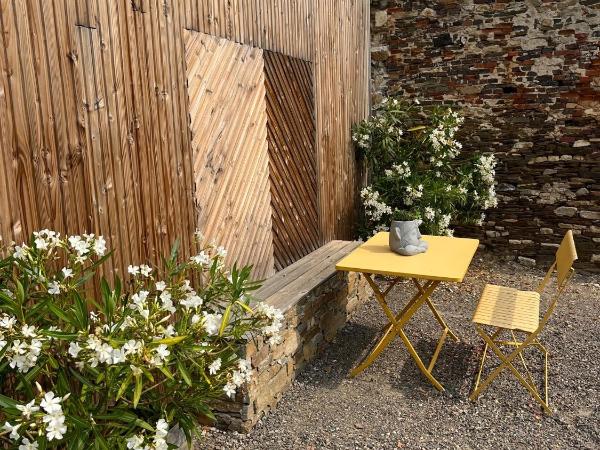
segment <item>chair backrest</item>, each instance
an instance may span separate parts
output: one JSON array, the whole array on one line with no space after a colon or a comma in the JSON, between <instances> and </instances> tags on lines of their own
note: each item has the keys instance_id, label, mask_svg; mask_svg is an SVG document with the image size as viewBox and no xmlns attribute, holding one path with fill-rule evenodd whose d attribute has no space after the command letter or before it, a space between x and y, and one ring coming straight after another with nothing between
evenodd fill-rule
<instances>
[{"instance_id":1,"label":"chair backrest","mask_svg":"<svg viewBox=\"0 0 600 450\"><path fill-rule=\"evenodd\" d=\"M567 283L574 271L572 268L573 262L578 259L572 231L568 230L563 239L556 253L556 257L555 261L550 268L539 287L538 291L541 295L555 270L557 274L557 291L552 297L545 314L540 322L537 330L531 335L535 337L545 326L553 312L559 298Z\"/></svg>"},{"instance_id":2,"label":"chair backrest","mask_svg":"<svg viewBox=\"0 0 600 450\"><path fill-rule=\"evenodd\" d=\"M558 284L559 289L562 287L571 271L574 261L578 259L572 230L568 230L563 239L556 253L556 265Z\"/></svg>"},{"instance_id":3,"label":"chair backrest","mask_svg":"<svg viewBox=\"0 0 600 450\"><path fill-rule=\"evenodd\" d=\"M556 269L557 275L557 287L558 291L562 290L572 271L572 264L578 258L577 255L572 231L568 230L563 239L556 253L555 261L547 272L543 280L538 288L538 291L541 295Z\"/></svg>"}]
</instances>

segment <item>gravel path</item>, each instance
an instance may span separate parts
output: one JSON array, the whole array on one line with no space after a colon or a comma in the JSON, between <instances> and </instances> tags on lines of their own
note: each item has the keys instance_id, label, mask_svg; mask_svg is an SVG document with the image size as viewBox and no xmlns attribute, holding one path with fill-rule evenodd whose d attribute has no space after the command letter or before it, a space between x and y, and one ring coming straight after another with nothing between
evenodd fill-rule
<instances>
[{"instance_id":1,"label":"gravel path","mask_svg":"<svg viewBox=\"0 0 600 450\"><path fill-rule=\"evenodd\" d=\"M600 275L577 274L541 338L550 351L550 401L555 413L548 418L513 376L504 371L474 404L467 397L472 387L482 346L469 320L479 295L486 282L534 288L542 277L541 271L498 260L486 253L479 253L463 285L445 285L434 293L433 299L449 325L462 338L460 343L448 339L440 355L434 373L447 390L439 394L421 375L400 340L395 341L373 365L355 379L348 379L347 373L370 347L384 323L383 313L374 301L361 306L327 350L303 371L280 402L276 411L264 418L249 435L207 429L196 448L219 449L329 449L542 448L600 448L600 384L599 380L600 330L599 321ZM426 307L416 315L405 330L424 360L433 350L440 330ZM400 284L391 296L391 303L397 311L404 299L413 292L409 284ZM532 353L529 360L538 360L533 369L541 369L541 359Z\"/></svg>"}]
</instances>

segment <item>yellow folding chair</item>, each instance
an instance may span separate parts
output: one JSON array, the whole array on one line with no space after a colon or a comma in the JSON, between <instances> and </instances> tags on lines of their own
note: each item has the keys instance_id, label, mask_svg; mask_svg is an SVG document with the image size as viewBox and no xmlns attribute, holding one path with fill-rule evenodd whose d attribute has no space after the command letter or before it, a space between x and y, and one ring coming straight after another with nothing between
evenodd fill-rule
<instances>
[{"instance_id":1,"label":"yellow folding chair","mask_svg":"<svg viewBox=\"0 0 600 450\"><path fill-rule=\"evenodd\" d=\"M577 258L576 250L572 231L568 230L557 251L555 260L536 291L520 291L516 289L490 284L486 285L472 320L475 324L476 330L484 340L485 345L474 389L469 398L474 401L504 369L509 369L542 407L547 413L551 414L548 401L548 350L538 341L538 336L545 326L554 310L557 302L574 272L572 265ZM538 348L544 356L544 383L545 399L542 399L536 387L523 355L524 350L530 347ZM556 290L549 302L549 307L540 322L539 316L541 295L555 272L556 274ZM485 380L480 383L481 375L489 347L502 363L493 370ZM518 371L513 362L518 356L527 374L527 379ZM500 339L501 333L509 331L512 339L504 340ZM513 349L508 355L501 351L500 346L507 346ZM517 340L516 332L525 333L523 341ZM490 335L483 326L492 328Z\"/></svg>"}]
</instances>

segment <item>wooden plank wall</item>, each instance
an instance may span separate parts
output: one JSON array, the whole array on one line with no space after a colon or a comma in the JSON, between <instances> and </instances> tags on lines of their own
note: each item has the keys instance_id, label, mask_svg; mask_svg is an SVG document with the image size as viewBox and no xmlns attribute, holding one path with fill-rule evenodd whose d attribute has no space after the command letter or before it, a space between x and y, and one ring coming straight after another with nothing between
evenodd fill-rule
<instances>
[{"instance_id":1,"label":"wooden plank wall","mask_svg":"<svg viewBox=\"0 0 600 450\"><path fill-rule=\"evenodd\" d=\"M7 240L23 240L33 230L46 227L69 233L89 232L102 233L116 251L116 270L127 264L156 259L157 254L165 254L178 236L182 241L182 248L189 249L196 218L193 206L193 185L182 35L183 11L179 8L166 11L162 1L144 0L145 11L134 8L136 2L83 0L75 1L0 0L0 140L2 147L0 162L0 234Z\"/></svg>"},{"instance_id":2,"label":"wooden plank wall","mask_svg":"<svg viewBox=\"0 0 600 450\"><path fill-rule=\"evenodd\" d=\"M318 187L316 154L313 80L311 63L275 52L265 51L265 66L268 138L273 219L273 242L276 271L286 267L319 247L321 240L318 213Z\"/></svg>"},{"instance_id":3,"label":"wooden plank wall","mask_svg":"<svg viewBox=\"0 0 600 450\"><path fill-rule=\"evenodd\" d=\"M263 278L272 275L274 271L274 264L269 177L269 159L267 141L267 117L265 105L265 88L263 50L202 33L185 31L185 40L191 127L193 138L192 143L198 215L198 225L205 235L228 249L229 263L253 264L255 277Z\"/></svg>"},{"instance_id":4,"label":"wooden plank wall","mask_svg":"<svg viewBox=\"0 0 600 450\"><path fill-rule=\"evenodd\" d=\"M368 0L200 0L192 3L192 8L186 12L186 23L188 28L223 37L249 45L258 45L263 48L313 62L314 78L316 126L316 143L319 185L319 213L322 243L335 239L348 239L353 238L359 178L358 169L352 148L350 132L351 125L369 114L370 47L370 7Z\"/></svg>"},{"instance_id":5,"label":"wooden plank wall","mask_svg":"<svg viewBox=\"0 0 600 450\"><path fill-rule=\"evenodd\" d=\"M318 201L320 244L335 238L351 238L357 177L350 137L350 125L368 113L368 46L369 2L362 0L77 0L0 0L0 234L4 239L21 241L33 230L46 227L69 233L86 232L103 233L117 251L114 268L122 270L126 262L154 261L157 255L167 252L173 239L181 237L183 250L191 247L190 237L199 219L195 207L195 182L186 77L184 29L195 30L308 61L312 64L315 101Z\"/></svg>"}]
</instances>

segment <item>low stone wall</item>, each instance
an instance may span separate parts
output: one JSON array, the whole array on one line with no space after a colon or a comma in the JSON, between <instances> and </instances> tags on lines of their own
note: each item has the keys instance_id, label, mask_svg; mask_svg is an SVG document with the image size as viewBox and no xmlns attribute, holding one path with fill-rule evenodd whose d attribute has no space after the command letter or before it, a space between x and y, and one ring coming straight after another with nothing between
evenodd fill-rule
<instances>
[{"instance_id":1,"label":"low stone wall","mask_svg":"<svg viewBox=\"0 0 600 450\"><path fill-rule=\"evenodd\" d=\"M228 430L249 431L266 412L275 407L284 392L304 365L318 354L328 342L331 342L359 303L366 300L370 295L365 278L361 275L337 272L303 297L285 312L285 326L280 344L273 346L259 340L248 344L245 350L246 356L252 363L253 375L252 382L245 386L233 401L220 401L212 405L219 422L219 426Z\"/></svg>"}]
</instances>

